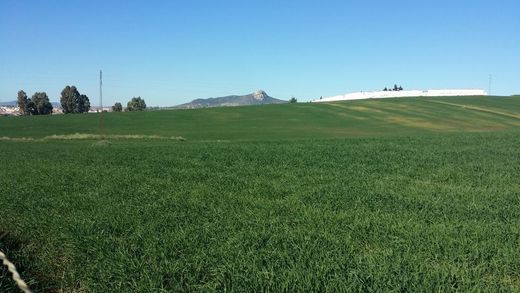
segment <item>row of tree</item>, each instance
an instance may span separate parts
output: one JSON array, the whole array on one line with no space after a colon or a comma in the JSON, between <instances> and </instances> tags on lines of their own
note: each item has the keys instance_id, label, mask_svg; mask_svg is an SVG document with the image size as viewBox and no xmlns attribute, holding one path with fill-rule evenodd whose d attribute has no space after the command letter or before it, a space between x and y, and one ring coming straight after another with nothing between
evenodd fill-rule
<instances>
[{"instance_id":1,"label":"row of tree","mask_svg":"<svg viewBox=\"0 0 520 293\"><path fill-rule=\"evenodd\" d=\"M398 86L395 84L393 88L389 89L386 87L382 90L385 91L401 91L404 89L400 86Z\"/></svg>"},{"instance_id":2,"label":"row of tree","mask_svg":"<svg viewBox=\"0 0 520 293\"><path fill-rule=\"evenodd\" d=\"M48 95L44 92L36 92L30 99L22 89L18 93L17 102L19 109L21 115L47 115L52 113L53 107L49 100ZM86 95L80 94L75 86L66 86L61 93L60 102L64 113L87 113L90 109L90 103L89 99Z\"/></svg>"},{"instance_id":3,"label":"row of tree","mask_svg":"<svg viewBox=\"0 0 520 293\"><path fill-rule=\"evenodd\" d=\"M147 108L145 101L140 97L133 97L127 104L125 111L143 111ZM115 112L122 112L123 110L122 104L120 102L116 102L112 107L112 111Z\"/></svg>"},{"instance_id":4,"label":"row of tree","mask_svg":"<svg viewBox=\"0 0 520 293\"><path fill-rule=\"evenodd\" d=\"M53 107L49 100L48 95L44 92L36 92L30 99L22 89L18 93L17 103L20 110L20 115L44 115L51 114L53 110ZM88 113L91 107L88 96L80 93L75 86L66 86L61 93L60 101L64 114L73 113ZM145 101L140 97L133 97L127 104L125 111L144 111L147 107ZM113 112L123 112L123 107L121 103L117 102L112 107Z\"/></svg>"},{"instance_id":5,"label":"row of tree","mask_svg":"<svg viewBox=\"0 0 520 293\"><path fill-rule=\"evenodd\" d=\"M18 93L17 101L20 111L20 115L47 115L52 113L53 107L49 100L48 95L44 92L37 92L29 99L27 95L22 89Z\"/></svg>"}]
</instances>

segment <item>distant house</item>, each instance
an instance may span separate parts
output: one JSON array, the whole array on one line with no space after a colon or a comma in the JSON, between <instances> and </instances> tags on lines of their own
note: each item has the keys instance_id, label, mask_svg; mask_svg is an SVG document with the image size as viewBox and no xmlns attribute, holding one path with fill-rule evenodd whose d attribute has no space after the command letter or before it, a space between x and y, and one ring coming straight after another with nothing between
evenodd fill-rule
<instances>
[{"instance_id":1,"label":"distant house","mask_svg":"<svg viewBox=\"0 0 520 293\"><path fill-rule=\"evenodd\" d=\"M6 116L7 115L12 116L19 115L19 107L15 106L0 106L0 115Z\"/></svg>"},{"instance_id":2,"label":"distant house","mask_svg":"<svg viewBox=\"0 0 520 293\"><path fill-rule=\"evenodd\" d=\"M98 113L102 111L103 112L112 112L112 108L110 107L102 107L104 108L96 107L91 107L88 113Z\"/></svg>"}]
</instances>

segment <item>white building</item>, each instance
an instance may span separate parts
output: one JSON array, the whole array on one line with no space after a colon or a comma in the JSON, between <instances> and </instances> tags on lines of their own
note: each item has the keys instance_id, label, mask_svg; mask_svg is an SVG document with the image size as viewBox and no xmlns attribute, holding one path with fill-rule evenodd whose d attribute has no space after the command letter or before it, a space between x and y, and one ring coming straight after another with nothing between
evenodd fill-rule
<instances>
[{"instance_id":1,"label":"white building","mask_svg":"<svg viewBox=\"0 0 520 293\"><path fill-rule=\"evenodd\" d=\"M441 90L419 90L397 91L381 91L361 92L349 93L347 94L324 98L311 101L312 102L326 102L343 101L352 100L373 99L390 98L413 97L429 97L452 96L484 96L488 94L485 91L480 89L445 89Z\"/></svg>"},{"instance_id":2,"label":"white building","mask_svg":"<svg viewBox=\"0 0 520 293\"><path fill-rule=\"evenodd\" d=\"M19 107L15 106L11 107L12 106L0 106L0 115L19 115Z\"/></svg>"}]
</instances>

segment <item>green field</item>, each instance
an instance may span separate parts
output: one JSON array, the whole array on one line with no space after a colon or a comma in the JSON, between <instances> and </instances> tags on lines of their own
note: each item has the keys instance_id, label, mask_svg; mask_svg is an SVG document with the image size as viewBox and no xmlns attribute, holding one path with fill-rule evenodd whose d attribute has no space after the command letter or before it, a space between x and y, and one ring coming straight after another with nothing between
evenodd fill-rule
<instances>
[{"instance_id":1,"label":"green field","mask_svg":"<svg viewBox=\"0 0 520 293\"><path fill-rule=\"evenodd\" d=\"M377 136L476 131L493 131L519 128L520 124L520 98L506 97L465 97L451 98L419 98L368 100L326 104L313 104L309 103L191 110L179 110L138 113L134 112L122 113L106 113L102 121L104 133L125 135L130 134L169 136L181 136L191 141L232 140L254 140L258 141L288 139L349 138L355 136ZM28 117L0 117L0 136L40 138L56 134L68 134L81 133L100 134L100 116L93 114L86 115L67 115Z\"/></svg>"},{"instance_id":2,"label":"green field","mask_svg":"<svg viewBox=\"0 0 520 293\"><path fill-rule=\"evenodd\" d=\"M0 117L0 224L0 230L10 233L0 241L0 247L20 268L22 275L35 291L82 292L257 291L520 291L520 98L468 97L460 98L420 98L375 100L321 104L295 104L249 107L104 114L104 136L109 143L72 134L99 134L99 114L40 117ZM0 292L14 290L6 270L0 272ZM131 139L114 135L139 135ZM181 136L187 140L170 139Z\"/></svg>"}]
</instances>

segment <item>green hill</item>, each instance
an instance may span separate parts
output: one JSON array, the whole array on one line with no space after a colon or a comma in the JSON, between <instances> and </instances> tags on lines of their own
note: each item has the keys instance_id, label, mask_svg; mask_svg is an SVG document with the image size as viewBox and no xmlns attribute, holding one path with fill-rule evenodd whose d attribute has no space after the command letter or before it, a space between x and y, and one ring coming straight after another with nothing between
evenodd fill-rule
<instances>
[{"instance_id":1,"label":"green hill","mask_svg":"<svg viewBox=\"0 0 520 293\"><path fill-rule=\"evenodd\" d=\"M306 138L343 138L357 136L382 136L402 134L478 131L493 131L511 129L520 126L520 99L516 97L445 97L441 98L410 98L369 100L316 104L307 103L187 110L177 110L119 113L104 113L102 119L103 133L125 135L131 134L167 136L182 136L189 140L262 140ZM0 136L13 137L28 137L39 138L51 135L82 133L95 134L100 133L100 114L86 114L84 115L57 115L49 117L0 117Z\"/></svg>"},{"instance_id":2,"label":"green hill","mask_svg":"<svg viewBox=\"0 0 520 293\"><path fill-rule=\"evenodd\" d=\"M520 246L520 152L520 98L480 97L369 100L328 104L291 104L209 109L51 116L45 117L0 117L0 237L0 250L8 255L34 292L170 292L187 291L272 292L449 292L453 291L520 292ZM6 269L0 269L0 292L16 292L15 285ZM100 141L83 134L98 134L100 116L109 139ZM58 140L38 138L61 134ZM163 138L182 136L188 141Z\"/></svg>"}]
</instances>

